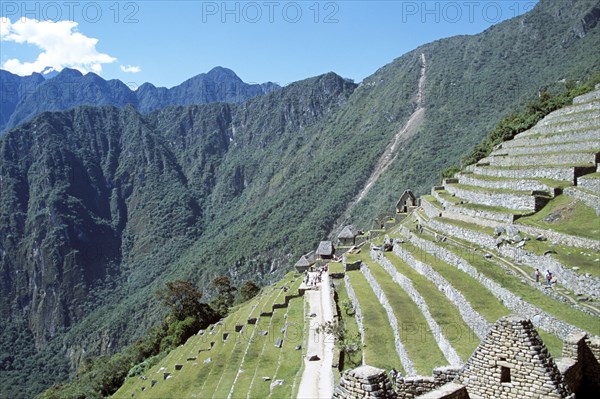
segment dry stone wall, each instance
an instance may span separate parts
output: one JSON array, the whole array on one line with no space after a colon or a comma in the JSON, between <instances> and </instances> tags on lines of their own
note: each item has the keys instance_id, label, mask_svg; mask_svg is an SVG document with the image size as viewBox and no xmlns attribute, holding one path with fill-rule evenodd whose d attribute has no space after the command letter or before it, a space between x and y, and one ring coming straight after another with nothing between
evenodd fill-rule
<instances>
[{"instance_id":1,"label":"dry stone wall","mask_svg":"<svg viewBox=\"0 0 600 399\"><path fill-rule=\"evenodd\" d=\"M582 120L587 120L595 118L598 120L600 117L600 109L598 109L598 103L589 103L590 108L586 110L573 111L569 113L557 114L550 114L540 121L538 123L539 126L551 126L557 124L576 122Z\"/></svg>"},{"instance_id":2,"label":"dry stone wall","mask_svg":"<svg viewBox=\"0 0 600 399\"><path fill-rule=\"evenodd\" d=\"M561 153L559 154L550 154L504 157L490 157L489 160L491 166L506 166L510 167L515 166L540 165L552 165L589 164L591 165L596 163L596 153Z\"/></svg>"},{"instance_id":3,"label":"dry stone wall","mask_svg":"<svg viewBox=\"0 0 600 399\"><path fill-rule=\"evenodd\" d=\"M553 193L554 189L536 180L517 179L497 180L489 180L477 178L475 175L469 174L459 174L458 176L460 184L496 189L501 189L523 191L547 191Z\"/></svg>"},{"instance_id":4,"label":"dry stone wall","mask_svg":"<svg viewBox=\"0 0 600 399\"><path fill-rule=\"evenodd\" d=\"M548 314L537 307L527 302L522 299L479 272L468 262L464 259L430 241L422 239L411 233L408 237L410 241L432 255L468 274L484 286L506 306L509 310L529 319L536 320L536 325L545 331L549 332L556 335L562 339L573 333L581 330L567 323Z\"/></svg>"},{"instance_id":5,"label":"dry stone wall","mask_svg":"<svg viewBox=\"0 0 600 399\"><path fill-rule=\"evenodd\" d=\"M441 216L442 212L442 210L437 207L429 202L427 199L421 197L421 206L428 217L437 217Z\"/></svg>"},{"instance_id":6,"label":"dry stone wall","mask_svg":"<svg viewBox=\"0 0 600 399\"><path fill-rule=\"evenodd\" d=\"M483 339L487 333L489 328L489 324L478 312L473 309L471 305L461 293L457 290L443 277L429 265L419 261L413 257L410 253L402 248L400 244L394 244L393 252L419 273L425 276L438 287L439 290L456 306L465 322L473 331L479 339Z\"/></svg>"},{"instance_id":7,"label":"dry stone wall","mask_svg":"<svg viewBox=\"0 0 600 399\"><path fill-rule=\"evenodd\" d=\"M496 249L496 242L494 238L486 234L457 226L434 219L432 219L427 223L431 228L448 236L453 236L486 248L491 249Z\"/></svg>"},{"instance_id":8,"label":"dry stone wall","mask_svg":"<svg viewBox=\"0 0 600 399\"><path fill-rule=\"evenodd\" d=\"M584 190L579 189L576 187L568 187L562 192L566 195L570 196L583 202L590 207L595 211L596 215L600 216L600 201L599 197L595 195Z\"/></svg>"},{"instance_id":9,"label":"dry stone wall","mask_svg":"<svg viewBox=\"0 0 600 399\"><path fill-rule=\"evenodd\" d=\"M482 226L494 228L509 223L504 220L500 221L484 217L493 215L489 212L483 211L480 212L474 209L457 206L454 206L442 212L443 217L475 224ZM499 213L496 213L492 216L499 215Z\"/></svg>"},{"instance_id":10,"label":"dry stone wall","mask_svg":"<svg viewBox=\"0 0 600 399\"><path fill-rule=\"evenodd\" d=\"M542 235L546 237L550 242L569 246L590 249L600 251L600 241L564 234L550 230L542 229L526 225L518 224L518 229L524 233L537 236Z\"/></svg>"},{"instance_id":11,"label":"dry stone wall","mask_svg":"<svg viewBox=\"0 0 600 399\"><path fill-rule=\"evenodd\" d=\"M557 277L559 284L573 291L578 294L585 294L590 296L595 299L600 298L600 280L592 276L587 277L567 268L558 261L550 256L542 256L532 253L525 249L506 245L501 245L498 250L501 255L507 258L521 262L533 268L538 268L543 271L550 270L553 275Z\"/></svg>"},{"instance_id":12,"label":"dry stone wall","mask_svg":"<svg viewBox=\"0 0 600 399\"><path fill-rule=\"evenodd\" d=\"M508 155L508 156L536 154L564 152L586 151L598 147L598 140L593 141L588 141L574 142L560 143L548 145L542 145L538 144L530 146L522 147L502 148L494 151L491 155L496 156Z\"/></svg>"},{"instance_id":13,"label":"dry stone wall","mask_svg":"<svg viewBox=\"0 0 600 399\"><path fill-rule=\"evenodd\" d=\"M477 174L505 178L513 178L517 179L524 178L546 178L574 182L575 178L575 168L566 166L562 167L535 167L537 168L526 167L515 169L496 168L476 165L470 165L465 169Z\"/></svg>"},{"instance_id":14,"label":"dry stone wall","mask_svg":"<svg viewBox=\"0 0 600 399\"><path fill-rule=\"evenodd\" d=\"M491 206L497 206L510 209L519 210L536 210L536 199L534 196L526 194L501 193L497 192L481 191L464 189L453 185L447 185L446 190L450 193L458 197L473 203Z\"/></svg>"},{"instance_id":15,"label":"dry stone wall","mask_svg":"<svg viewBox=\"0 0 600 399\"><path fill-rule=\"evenodd\" d=\"M371 251L371 258L377 262L391 275L393 280L400 285L418 307L426 320L431 331L438 346L450 364L454 366L461 365L462 361L448 340L444 335L442 330L437 322L432 317L428 306L423 298L414 287L411 280L407 278L396 270L389 260L385 257L381 251ZM407 371L407 375L410 375Z\"/></svg>"},{"instance_id":16,"label":"dry stone wall","mask_svg":"<svg viewBox=\"0 0 600 399\"><path fill-rule=\"evenodd\" d=\"M573 104L576 105L600 99L600 86L598 83L595 87L595 91L593 91L577 97L573 99Z\"/></svg>"},{"instance_id":17,"label":"dry stone wall","mask_svg":"<svg viewBox=\"0 0 600 399\"><path fill-rule=\"evenodd\" d=\"M538 134L551 134L556 133L569 132L575 130L588 129L598 127L598 121L591 119L585 119L572 122L567 122L561 123L551 124L544 126L540 126L536 125L531 129L525 132L521 133L520 137L524 137L531 136Z\"/></svg>"},{"instance_id":18,"label":"dry stone wall","mask_svg":"<svg viewBox=\"0 0 600 399\"><path fill-rule=\"evenodd\" d=\"M590 191L600 196L600 177L590 177L582 176L577 179L577 185L580 187Z\"/></svg>"},{"instance_id":19,"label":"dry stone wall","mask_svg":"<svg viewBox=\"0 0 600 399\"><path fill-rule=\"evenodd\" d=\"M571 132L552 134L536 138L527 138L527 136L522 137L519 133L513 140L502 143L501 148L507 149L507 148L531 146L553 144L573 141L594 140L598 138L598 134L600 134L600 128L592 128L570 131Z\"/></svg>"}]
</instances>

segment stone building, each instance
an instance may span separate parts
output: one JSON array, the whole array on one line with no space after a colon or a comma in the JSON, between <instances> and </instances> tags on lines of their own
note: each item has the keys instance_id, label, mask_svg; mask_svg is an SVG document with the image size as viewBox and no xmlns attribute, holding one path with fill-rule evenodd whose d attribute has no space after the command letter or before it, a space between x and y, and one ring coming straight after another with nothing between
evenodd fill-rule
<instances>
[{"instance_id":1,"label":"stone building","mask_svg":"<svg viewBox=\"0 0 600 399\"><path fill-rule=\"evenodd\" d=\"M351 225L346 225L339 234L337 238L338 238L339 245L344 246L351 246L356 244L355 240L358 235L358 230L355 226Z\"/></svg>"},{"instance_id":2,"label":"stone building","mask_svg":"<svg viewBox=\"0 0 600 399\"><path fill-rule=\"evenodd\" d=\"M333 259L333 256L335 252L335 248L332 242L330 241L321 241L315 253L318 258L321 259L327 259L325 260Z\"/></svg>"},{"instance_id":3,"label":"stone building","mask_svg":"<svg viewBox=\"0 0 600 399\"><path fill-rule=\"evenodd\" d=\"M417 206L417 200L416 198L410 189L406 189L400 197L396 205L396 213L407 213L412 207Z\"/></svg>"},{"instance_id":4,"label":"stone building","mask_svg":"<svg viewBox=\"0 0 600 399\"><path fill-rule=\"evenodd\" d=\"M314 251L310 251L310 252L306 254L301 256L294 266L296 270L300 273L302 273L309 269L311 266L315 264L315 255Z\"/></svg>"},{"instance_id":5,"label":"stone building","mask_svg":"<svg viewBox=\"0 0 600 399\"><path fill-rule=\"evenodd\" d=\"M409 399L417 398L426 399L503 399L546 398L585 399L595 397L600 390L600 338L590 338L584 333L573 334L564 341L562 357L555 362L530 320L512 315L500 319L495 323L467 362L462 368L442 367L435 369L432 377L419 376L406 378L396 384L394 396L388 393L377 393L381 396L365 396L365 387L373 388L370 381L365 382L365 371L353 374L346 372L340 381L340 385L335 391L334 398L347 399L370 397ZM377 374L372 369L368 375Z\"/></svg>"}]
</instances>

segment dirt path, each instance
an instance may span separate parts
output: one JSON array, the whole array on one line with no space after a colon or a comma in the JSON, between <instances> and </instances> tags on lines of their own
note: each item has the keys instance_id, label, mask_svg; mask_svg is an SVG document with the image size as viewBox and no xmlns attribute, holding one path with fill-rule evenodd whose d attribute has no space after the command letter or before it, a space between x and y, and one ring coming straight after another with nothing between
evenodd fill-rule
<instances>
[{"instance_id":1,"label":"dirt path","mask_svg":"<svg viewBox=\"0 0 600 399\"><path fill-rule=\"evenodd\" d=\"M425 84L426 82L426 59L423 53L420 57L421 68L416 97L417 107L406 123L394 136L378 161L372 173L359 193L348 205L345 211L334 226L339 227L343 226L349 218L352 211L358 202L360 202L370 190L373 185L392 163L396 159L400 145L404 143L416 134L423 121L425 110L423 102Z\"/></svg>"},{"instance_id":2,"label":"dirt path","mask_svg":"<svg viewBox=\"0 0 600 399\"><path fill-rule=\"evenodd\" d=\"M334 342L332 336L326 336L322 333L317 334L315 330L322 323L333 320L333 313L330 292L329 278L327 273L324 273L318 290L309 290L305 292L305 297L309 304L309 314L314 314L317 316L311 318L304 368L298 391L298 399L305 399L331 398L333 394L334 382L332 367ZM314 361L309 361L308 358L313 355L317 355L320 360Z\"/></svg>"}]
</instances>

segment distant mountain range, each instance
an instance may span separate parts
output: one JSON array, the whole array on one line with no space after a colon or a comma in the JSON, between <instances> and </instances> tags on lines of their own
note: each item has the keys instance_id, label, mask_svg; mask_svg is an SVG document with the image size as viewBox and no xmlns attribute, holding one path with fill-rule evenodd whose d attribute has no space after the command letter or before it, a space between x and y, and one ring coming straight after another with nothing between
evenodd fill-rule
<instances>
[{"instance_id":1,"label":"distant mountain range","mask_svg":"<svg viewBox=\"0 0 600 399\"><path fill-rule=\"evenodd\" d=\"M244 82L231 70L221 67L215 67L207 73L199 74L172 88L156 87L150 83L145 83L135 90L119 80L106 80L93 73L83 74L77 70L66 68L58 73L51 72L52 77L37 73L27 76L19 76L0 69L0 134L45 111L59 111L82 105L112 105L120 107L130 104L144 114L171 105L196 105L214 102L241 103L255 96L268 93L279 88L277 84L269 82L261 84L249 84Z\"/></svg>"},{"instance_id":2,"label":"distant mountain range","mask_svg":"<svg viewBox=\"0 0 600 399\"><path fill-rule=\"evenodd\" d=\"M367 230L379 216L389 213L406 187L421 195L439 180L441 169L458 163L461 157L484 138L497 122L528 102L542 89L555 90L600 71L600 6L597 0L541 0L532 11L494 26L477 35L452 37L426 44L394 60L357 85L333 73L295 82L279 90L275 84L246 85L227 69L218 68L169 90L146 84L134 91L118 80L105 81L96 75L67 70L46 81L40 74L21 78L3 71L1 76L13 95L2 95L2 127L17 126L0 137L0 332L0 397L27 398L78 368L86 356L113 353L161 321L162 315L154 293L168 281L186 278L205 289L216 275L226 275L236 282L249 278L265 284L279 278L297 259L329 235L350 204L361 193L391 143L400 136L386 168L348 215L349 222ZM410 117L421 108L422 120L414 125L410 135L403 136ZM236 104L165 105L225 100Z\"/></svg>"}]
</instances>

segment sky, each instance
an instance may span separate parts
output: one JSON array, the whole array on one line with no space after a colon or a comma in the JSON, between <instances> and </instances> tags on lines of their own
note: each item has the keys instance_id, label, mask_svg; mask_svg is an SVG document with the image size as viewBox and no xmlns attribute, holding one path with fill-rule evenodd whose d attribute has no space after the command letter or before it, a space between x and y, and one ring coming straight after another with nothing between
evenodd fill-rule
<instances>
[{"instance_id":1,"label":"sky","mask_svg":"<svg viewBox=\"0 0 600 399\"><path fill-rule=\"evenodd\" d=\"M219 66L230 68L247 83L275 82L282 85L331 71L359 82L381 67L420 45L450 36L479 33L490 26L528 11L535 6L538 0L392 1L196 1L42 1L28 2L3 0L0 4L0 68L21 75L42 72L46 66L58 71L66 67L78 69L84 73L93 71L106 79L120 79L133 89L148 81L157 86L173 87L191 77Z\"/></svg>"}]
</instances>

